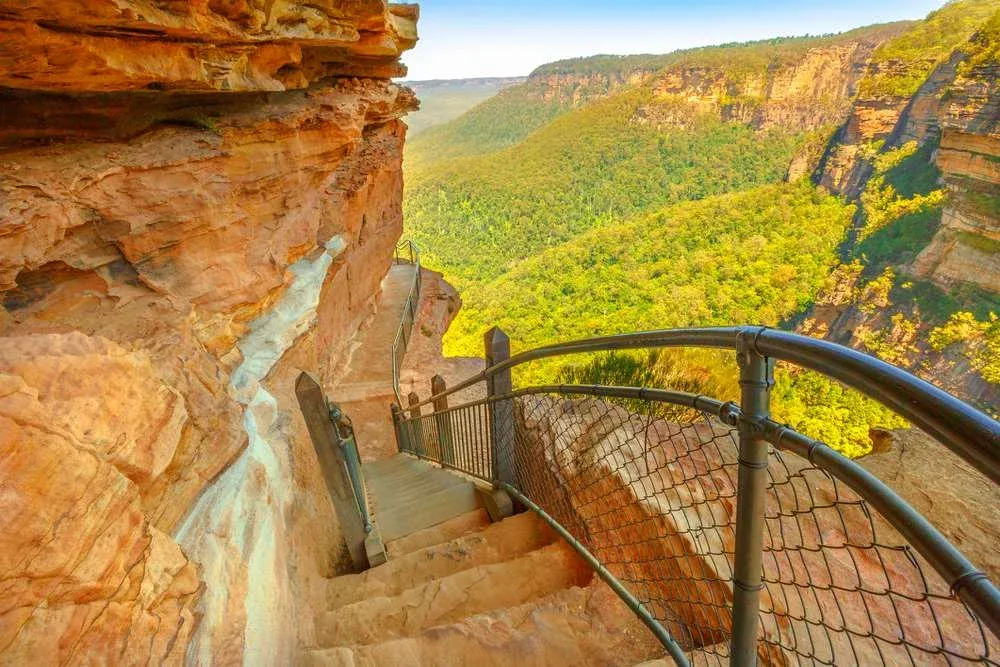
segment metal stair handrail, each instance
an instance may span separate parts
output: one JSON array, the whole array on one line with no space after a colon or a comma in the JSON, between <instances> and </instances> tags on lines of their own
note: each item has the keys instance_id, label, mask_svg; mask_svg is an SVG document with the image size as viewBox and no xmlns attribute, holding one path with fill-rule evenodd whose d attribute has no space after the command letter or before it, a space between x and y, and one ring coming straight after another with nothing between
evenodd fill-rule
<instances>
[{"instance_id":1,"label":"metal stair handrail","mask_svg":"<svg viewBox=\"0 0 1000 667\"><path fill-rule=\"evenodd\" d=\"M1000 483L1000 423L913 374L875 358L831 342L764 327L723 327L653 331L600 337L541 347L510 356L508 338L496 328L487 334L487 369L431 397L394 411L398 448L489 482L508 491L554 522L537 498L533 498L518 480L526 473L522 450L532 434L519 431L516 401L549 396L641 401L688 407L738 431L739 451L736 504L731 647L731 664L753 664L760 649L758 633L764 524L763 499L768 486L770 446L791 453L853 490L869 508L886 520L929 564L996 642L1000 644L1000 590L925 518L882 481L857 463L824 444L770 419L769 397L775 359L831 377L889 408L956 453L995 484ZM739 404L662 389L627 387L556 385L512 388L511 369L530 362L563 355L666 347L722 348L737 351L742 396ZM678 643L651 612L628 595L622 597L650 627L679 665L688 662ZM486 398L449 407L447 397L481 383L486 387ZM559 526L588 561L599 562L585 546L588 529L574 535L563 525ZM533 472L554 484L561 483L544 470ZM429 415L422 415L424 406L435 407ZM995 661L987 648L985 662ZM527 464L545 468L533 459Z\"/></svg>"},{"instance_id":2,"label":"metal stair handrail","mask_svg":"<svg viewBox=\"0 0 1000 667\"><path fill-rule=\"evenodd\" d=\"M412 328L414 323L421 287L421 269L419 247L411 240L407 239L398 243L394 249L393 264L408 264L414 266L414 274L399 325L393 341L391 354L393 391L398 405L403 405L399 384L402 362L412 336Z\"/></svg>"}]
</instances>

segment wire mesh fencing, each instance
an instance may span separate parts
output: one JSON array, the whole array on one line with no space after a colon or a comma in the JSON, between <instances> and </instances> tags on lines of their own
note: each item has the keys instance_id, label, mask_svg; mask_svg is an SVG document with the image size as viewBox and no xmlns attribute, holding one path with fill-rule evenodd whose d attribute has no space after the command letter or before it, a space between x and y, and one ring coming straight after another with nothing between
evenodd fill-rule
<instances>
[{"instance_id":1,"label":"wire mesh fencing","mask_svg":"<svg viewBox=\"0 0 1000 667\"><path fill-rule=\"evenodd\" d=\"M502 477L554 518L616 576L668 631L694 664L728 664L732 631L739 446L737 429L714 416L689 409L643 409L633 400L625 407L610 400L546 390L503 399L483 400L398 421L400 448L488 482ZM793 453L770 449L764 525L763 573L757 655L762 664L896 665L998 664L999 643L907 541L846 484Z\"/></svg>"},{"instance_id":2,"label":"wire mesh fencing","mask_svg":"<svg viewBox=\"0 0 1000 667\"><path fill-rule=\"evenodd\" d=\"M502 427L510 430L511 451L497 454L510 457L518 489L558 520L632 591L698 664L728 663L731 628L739 452L737 431L714 417L687 411L668 420L632 412L604 400L548 393L514 398L514 419ZM869 505L843 483L794 454L772 450L769 455L758 659L764 664L996 664L999 645L929 565Z\"/></svg>"}]
</instances>

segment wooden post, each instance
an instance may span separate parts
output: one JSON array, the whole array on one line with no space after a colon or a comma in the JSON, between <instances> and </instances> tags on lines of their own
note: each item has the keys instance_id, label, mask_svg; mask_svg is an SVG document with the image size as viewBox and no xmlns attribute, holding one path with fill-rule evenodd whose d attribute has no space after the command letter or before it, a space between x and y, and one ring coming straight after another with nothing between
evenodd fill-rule
<instances>
[{"instance_id":1,"label":"wooden post","mask_svg":"<svg viewBox=\"0 0 1000 667\"><path fill-rule=\"evenodd\" d=\"M433 408L435 413L435 420L442 463L452 467L456 466L453 434L449 414L437 414L448 409L448 400L446 396L433 399ZM440 375L434 375L431 381L432 396L445 392L447 388L444 378Z\"/></svg>"},{"instance_id":2,"label":"wooden post","mask_svg":"<svg viewBox=\"0 0 1000 667\"><path fill-rule=\"evenodd\" d=\"M393 422L397 445L397 450L401 452L406 451L411 451L411 446L407 438L407 426L404 422L404 418L400 406L393 402L390 406L391 417Z\"/></svg>"},{"instance_id":3,"label":"wooden post","mask_svg":"<svg viewBox=\"0 0 1000 667\"><path fill-rule=\"evenodd\" d=\"M489 404L489 428L494 482L504 482L517 487L514 463L514 416L513 401L509 399L497 401L491 400ZM485 333L485 359L488 368L505 361L510 358L510 339L501 329L494 327ZM508 369L491 375L487 381L487 391L489 399L510 393L512 389L511 371Z\"/></svg>"},{"instance_id":4,"label":"wooden post","mask_svg":"<svg viewBox=\"0 0 1000 667\"><path fill-rule=\"evenodd\" d=\"M423 436L423 424L420 418L422 415L422 407L413 407L420 402L420 398L416 392L410 392L407 397L408 403L410 407L410 422L411 428L409 432L410 443L414 454L421 457L426 457L426 448Z\"/></svg>"},{"instance_id":5,"label":"wooden post","mask_svg":"<svg viewBox=\"0 0 1000 667\"><path fill-rule=\"evenodd\" d=\"M368 568L365 542L366 536L364 522L347 471L345 458L341 449L330 417L328 404L321 387L314 377L304 371L298 378L296 384L296 395L314 447L352 562L358 571Z\"/></svg>"}]
</instances>

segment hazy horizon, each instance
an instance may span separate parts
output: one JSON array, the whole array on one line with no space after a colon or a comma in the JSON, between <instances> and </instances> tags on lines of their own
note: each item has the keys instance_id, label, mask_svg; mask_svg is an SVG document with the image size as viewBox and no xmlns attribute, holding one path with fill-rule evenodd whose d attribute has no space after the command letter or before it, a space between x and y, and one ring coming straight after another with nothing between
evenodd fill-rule
<instances>
[{"instance_id":1,"label":"hazy horizon","mask_svg":"<svg viewBox=\"0 0 1000 667\"><path fill-rule=\"evenodd\" d=\"M626 55L644 53L661 54L680 49L778 37L841 32L870 24L921 18L945 4L944 0L842 0L837 3L823 3L812 0L771 0L765 8L752 0L703 0L695 5L688 0L552 0L543 4L526 0L507 0L501 5L474 5L456 0L428 0L421 3L420 42L404 59L410 70L405 79L414 81L528 76L537 66L558 60L602 54Z\"/></svg>"}]
</instances>

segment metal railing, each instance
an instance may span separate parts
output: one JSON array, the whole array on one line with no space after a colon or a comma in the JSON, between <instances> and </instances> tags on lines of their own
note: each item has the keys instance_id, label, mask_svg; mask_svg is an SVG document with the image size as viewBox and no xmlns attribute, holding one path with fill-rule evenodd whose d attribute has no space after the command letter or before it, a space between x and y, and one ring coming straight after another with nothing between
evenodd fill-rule
<instances>
[{"instance_id":1,"label":"metal railing","mask_svg":"<svg viewBox=\"0 0 1000 667\"><path fill-rule=\"evenodd\" d=\"M367 494L359 451L353 425L349 417L343 412L338 404L331 403L329 409L330 419L334 426L334 432L343 457L344 465L362 522L364 533L368 534L372 531L373 525L369 508Z\"/></svg>"},{"instance_id":2,"label":"metal railing","mask_svg":"<svg viewBox=\"0 0 1000 667\"><path fill-rule=\"evenodd\" d=\"M393 390L398 404L402 405L399 382L402 363L411 338L421 286L421 270L419 250L411 240L406 240L397 244L394 253L393 264L408 264L414 266L414 275L398 328L395 335L392 346L392 378Z\"/></svg>"},{"instance_id":3,"label":"metal railing","mask_svg":"<svg viewBox=\"0 0 1000 667\"><path fill-rule=\"evenodd\" d=\"M1000 424L932 385L879 360L829 342L760 327L658 331L585 340L535 349L510 358L508 338L496 328L487 334L486 370L446 390L439 382L434 396L393 410L399 449L489 482L551 519L657 636L678 664L722 662L737 664L804 662L838 664L1000 663L1000 590L927 520L867 469L823 444L772 420L769 411L774 361L780 360L827 375L887 406L969 462L995 484L1000 482ZM737 352L741 392L739 404L660 388L558 385L513 388L510 369L539 359L577 353L664 347L724 348ZM478 388L482 397L450 408L447 397ZM670 413L626 409L641 404L671 406Z\"/></svg>"}]
</instances>

